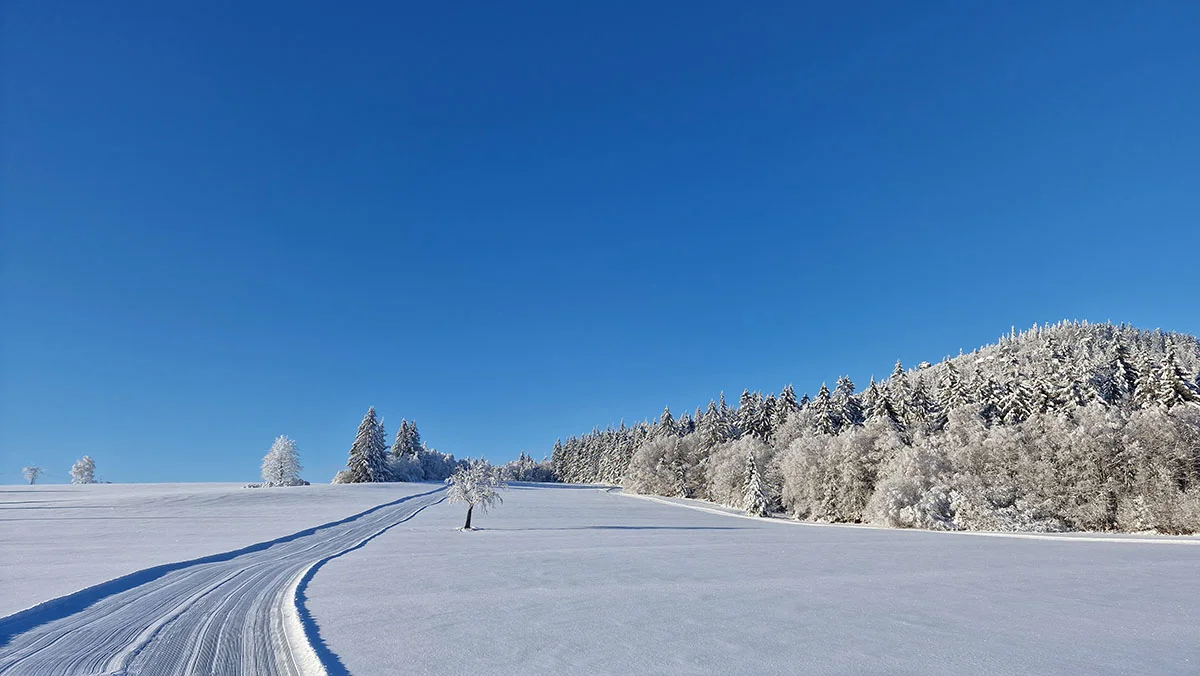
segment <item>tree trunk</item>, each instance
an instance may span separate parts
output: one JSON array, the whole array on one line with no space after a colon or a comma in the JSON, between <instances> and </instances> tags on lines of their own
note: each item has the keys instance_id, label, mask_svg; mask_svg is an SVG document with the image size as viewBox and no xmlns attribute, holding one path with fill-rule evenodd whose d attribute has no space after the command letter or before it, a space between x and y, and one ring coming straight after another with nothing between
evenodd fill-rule
<instances>
[{"instance_id":1,"label":"tree trunk","mask_svg":"<svg viewBox=\"0 0 1200 676\"><path fill-rule=\"evenodd\" d=\"M470 530L471 528L472 513L473 509L473 503L468 508L464 530Z\"/></svg>"}]
</instances>

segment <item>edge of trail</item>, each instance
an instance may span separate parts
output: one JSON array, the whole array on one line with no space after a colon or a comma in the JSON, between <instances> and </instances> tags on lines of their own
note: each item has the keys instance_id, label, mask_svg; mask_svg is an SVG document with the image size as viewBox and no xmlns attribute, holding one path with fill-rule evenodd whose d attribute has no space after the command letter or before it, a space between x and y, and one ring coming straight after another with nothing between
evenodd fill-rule
<instances>
[{"instance_id":1,"label":"edge of trail","mask_svg":"<svg viewBox=\"0 0 1200 676\"><path fill-rule=\"evenodd\" d=\"M1200 536L1175 536L1139 537L1136 533L1119 537L1100 535L1089 532L1071 532L1059 534L1023 532L952 530L938 530L914 528L899 528L862 524L813 522L771 517L760 517L714 503L688 498L672 498L627 492L620 487L598 488L611 494L729 517L753 520L757 522L791 526L822 528L836 528L860 530L966 536L1072 542L1140 544L1200 546Z\"/></svg>"},{"instance_id":2,"label":"edge of trail","mask_svg":"<svg viewBox=\"0 0 1200 676\"><path fill-rule=\"evenodd\" d=\"M107 597L130 590L176 571L203 564L230 560L243 555L312 535L324 529L346 524L386 508L431 495L446 489L443 485L430 490L386 502L340 519L304 529L291 534L239 548L195 558L145 568L48 600L0 618L0 648L8 645L14 636L33 630L40 626L72 615ZM290 596L295 604L294 592Z\"/></svg>"}]
</instances>

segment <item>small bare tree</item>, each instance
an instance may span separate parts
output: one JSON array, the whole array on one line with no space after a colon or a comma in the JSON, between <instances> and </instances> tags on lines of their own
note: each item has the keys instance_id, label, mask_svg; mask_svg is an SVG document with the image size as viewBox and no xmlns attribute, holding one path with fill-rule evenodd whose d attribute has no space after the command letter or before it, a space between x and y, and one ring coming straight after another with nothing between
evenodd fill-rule
<instances>
[{"instance_id":1,"label":"small bare tree","mask_svg":"<svg viewBox=\"0 0 1200 676\"><path fill-rule=\"evenodd\" d=\"M450 503L466 503L468 507L465 524L463 530L472 530L472 517L474 506L479 506L482 512L502 502L502 498L497 491L507 487L501 482L490 465L482 461L477 461L468 466L459 468L446 482L450 485L448 496Z\"/></svg>"},{"instance_id":2,"label":"small bare tree","mask_svg":"<svg viewBox=\"0 0 1200 676\"><path fill-rule=\"evenodd\" d=\"M35 484L39 476L43 473L43 469L39 466L31 465L23 468L22 470L24 477L28 482L31 485Z\"/></svg>"}]
</instances>

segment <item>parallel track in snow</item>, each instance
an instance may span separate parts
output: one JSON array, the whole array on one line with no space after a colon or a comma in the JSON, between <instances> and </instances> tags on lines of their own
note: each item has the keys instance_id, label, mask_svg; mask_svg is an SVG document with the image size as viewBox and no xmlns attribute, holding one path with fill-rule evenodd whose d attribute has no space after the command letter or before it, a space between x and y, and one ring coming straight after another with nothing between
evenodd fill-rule
<instances>
[{"instance_id":1,"label":"parallel track in snow","mask_svg":"<svg viewBox=\"0 0 1200 676\"><path fill-rule=\"evenodd\" d=\"M233 552L147 569L0 619L0 673L34 676L231 674L304 676L327 672L311 643L314 627L296 611L297 588L313 568L354 548L445 498L441 488L391 502L342 520Z\"/></svg>"}]
</instances>

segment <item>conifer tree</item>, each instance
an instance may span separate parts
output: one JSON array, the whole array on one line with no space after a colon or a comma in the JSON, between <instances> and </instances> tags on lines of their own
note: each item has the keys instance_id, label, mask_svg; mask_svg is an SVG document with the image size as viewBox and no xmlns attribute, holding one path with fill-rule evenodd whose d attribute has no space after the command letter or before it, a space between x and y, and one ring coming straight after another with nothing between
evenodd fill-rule
<instances>
[{"instance_id":1,"label":"conifer tree","mask_svg":"<svg viewBox=\"0 0 1200 676\"><path fill-rule=\"evenodd\" d=\"M730 439L730 432L727 420L721 413L715 401L711 401L698 429L701 439L701 444L706 448L712 448Z\"/></svg>"},{"instance_id":2,"label":"conifer tree","mask_svg":"<svg viewBox=\"0 0 1200 676\"><path fill-rule=\"evenodd\" d=\"M860 426L865 420L861 404L855 393L855 385L848 376L844 375L838 378L832 397L843 427Z\"/></svg>"},{"instance_id":3,"label":"conifer tree","mask_svg":"<svg viewBox=\"0 0 1200 676\"><path fill-rule=\"evenodd\" d=\"M903 422L893 405L887 392L873 383L876 391L872 399L872 406L867 412L867 419L871 421L881 421L889 428L898 433L903 434L905 427Z\"/></svg>"},{"instance_id":4,"label":"conifer tree","mask_svg":"<svg viewBox=\"0 0 1200 676\"><path fill-rule=\"evenodd\" d=\"M939 393L943 409L950 409L969 404L970 398L966 384L953 360L944 361L942 377L938 385Z\"/></svg>"},{"instance_id":5,"label":"conifer tree","mask_svg":"<svg viewBox=\"0 0 1200 676\"><path fill-rule=\"evenodd\" d=\"M794 387L790 384L783 388L777 401L773 426L776 429L782 426L790 416L800 411L801 407L795 393Z\"/></svg>"},{"instance_id":6,"label":"conifer tree","mask_svg":"<svg viewBox=\"0 0 1200 676\"><path fill-rule=\"evenodd\" d=\"M345 483L361 483L386 480L388 471L386 457L386 444L384 435L373 405L361 422L354 442L350 451L345 479Z\"/></svg>"},{"instance_id":7,"label":"conifer tree","mask_svg":"<svg viewBox=\"0 0 1200 676\"><path fill-rule=\"evenodd\" d=\"M1123 342L1117 340L1110 363L1111 363L1110 387L1105 391L1111 394L1105 397L1109 404L1115 404L1123 400L1131 400L1136 390L1139 376L1132 362L1128 349Z\"/></svg>"},{"instance_id":8,"label":"conifer tree","mask_svg":"<svg viewBox=\"0 0 1200 676\"><path fill-rule=\"evenodd\" d=\"M749 514L762 517L767 514L769 504L766 486L758 469L753 453L748 453L746 457L746 464L744 478L745 489L743 507Z\"/></svg>"},{"instance_id":9,"label":"conifer tree","mask_svg":"<svg viewBox=\"0 0 1200 676\"><path fill-rule=\"evenodd\" d=\"M422 444L416 423L403 419L397 432L391 449L391 453L394 459L398 460L406 456L418 457Z\"/></svg>"},{"instance_id":10,"label":"conifer tree","mask_svg":"<svg viewBox=\"0 0 1200 676\"><path fill-rule=\"evenodd\" d=\"M823 383L817 396L810 405L812 412L812 420L815 430L821 433L829 435L836 435L843 425L837 407L832 400L831 394L826 384Z\"/></svg>"},{"instance_id":11,"label":"conifer tree","mask_svg":"<svg viewBox=\"0 0 1200 676\"><path fill-rule=\"evenodd\" d=\"M657 438L668 438L677 435L677 427L668 405L665 409L656 427L656 434Z\"/></svg>"},{"instance_id":12,"label":"conifer tree","mask_svg":"<svg viewBox=\"0 0 1200 676\"><path fill-rule=\"evenodd\" d=\"M1189 382L1190 378L1178 365L1177 358L1173 350L1169 350L1163 357L1157 370L1156 381L1157 405L1168 410L1176 406L1187 404L1200 405L1200 393L1193 389Z\"/></svg>"}]
</instances>

